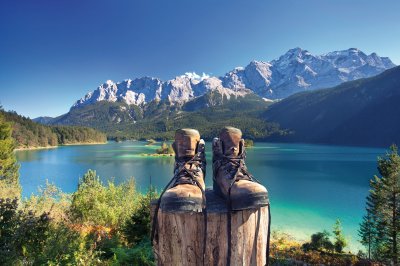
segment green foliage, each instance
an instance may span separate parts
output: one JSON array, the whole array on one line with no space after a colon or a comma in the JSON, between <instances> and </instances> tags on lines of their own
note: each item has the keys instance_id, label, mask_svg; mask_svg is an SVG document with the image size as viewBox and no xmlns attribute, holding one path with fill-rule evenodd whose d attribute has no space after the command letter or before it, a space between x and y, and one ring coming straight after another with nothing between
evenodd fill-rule
<instances>
[{"instance_id":1,"label":"green foliage","mask_svg":"<svg viewBox=\"0 0 400 266\"><path fill-rule=\"evenodd\" d=\"M198 129L204 139L210 140L217 135L220 128L229 125L241 128L245 138L254 139L265 139L276 135L287 134L287 132L280 129L278 124L265 121L261 116L269 104L259 97L252 95L228 99L222 98L218 94L213 93L198 98L182 106L178 104L172 105L167 101L153 101L140 107L119 102L112 103L108 102L101 102L73 109L68 113L51 121L52 124L89 126L105 132L110 139L146 139L169 140L173 139L175 130L186 127Z\"/></svg>"},{"instance_id":2,"label":"green foliage","mask_svg":"<svg viewBox=\"0 0 400 266\"><path fill-rule=\"evenodd\" d=\"M37 217L34 212L30 210L28 211L18 210L18 199L0 199L0 265L14 265L21 261L35 262L37 255L42 253L49 233L50 220L48 213L44 213Z\"/></svg>"},{"instance_id":3,"label":"green foliage","mask_svg":"<svg viewBox=\"0 0 400 266\"><path fill-rule=\"evenodd\" d=\"M368 255L368 259L371 259L371 246L372 246L375 235L374 221L373 221L371 216L371 212L367 210L367 214L365 215L364 215L362 223L360 224L360 228L358 232L359 235L361 239L360 241L362 245L364 245L367 249Z\"/></svg>"},{"instance_id":4,"label":"green foliage","mask_svg":"<svg viewBox=\"0 0 400 266\"><path fill-rule=\"evenodd\" d=\"M64 145L68 144L83 143L104 143L106 140L106 136L102 133L91 128L84 127L70 126L53 126L52 128L53 132L57 135L58 143Z\"/></svg>"},{"instance_id":5,"label":"green foliage","mask_svg":"<svg viewBox=\"0 0 400 266\"><path fill-rule=\"evenodd\" d=\"M330 236L331 235L328 231L324 230L323 232L317 232L311 236L311 241L303 244L302 247L304 251L321 251L333 253L332 252L343 253L343 249L347 246L347 242L345 237L342 231L341 221L337 219L333 227L332 234L333 232L334 242L331 241Z\"/></svg>"},{"instance_id":6,"label":"green foliage","mask_svg":"<svg viewBox=\"0 0 400 266\"><path fill-rule=\"evenodd\" d=\"M158 196L154 188L150 188L148 192L144 195L140 195L138 203L138 207L131 217L127 221L125 226L123 230L125 237L130 245L135 245L139 243L143 239L150 236L151 226L150 214L151 208L151 201L157 198Z\"/></svg>"},{"instance_id":7,"label":"green foliage","mask_svg":"<svg viewBox=\"0 0 400 266\"><path fill-rule=\"evenodd\" d=\"M400 85L400 67L394 67L374 77L346 82L333 88L316 90L310 90L292 95L271 105L262 116L269 121L278 123L282 128L290 130L293 134L285 135L281 138L277 138L276 141L285 141L309 143L337 144L355 146L388 146L394 143L400 144L400 125L397 121L400 113L400 95L399 91Z\"/></svg>"},{"instance_id":8,"label":"green foliage","mask_svg":"<svg viewBox=\"0 0 400 266\"><path fill-rule=\"evenodd\" d=\"M135 265L152 266L156 265L154 256L150 240L147 237L135 246L131 248L116 248L112 249L115 254L114 261L113 265Z\"/></svg>"},{"instance_id":9,"label":"green foliage","mask_svg":"<svg viewBox=\"0 0 400 266\"><path fill-rule=\"evenodd\" d=\"M94 243L95 247L95 251L99 254L100 254L100 258L104 261L104 260L108 260L113 258L115 254L113 250L116 248L121 248L126 247L126 242L122 235L117 231L111 232L113 233L107 233L100 231L95 231L88 235L89 242L90 242Z\"/></svg>"},{"instance_id":10,"label":"green foliage","mask_svg":"<svg viewBox=\"0 0 400 266\"><path fill-rule=\"evenodd\" d=\"M64 193L54 185L46 182L46 186L39 189L39 193L37 195L33 195L28 199L23 202L24 208L25 209L35 210L35 213L47 213L51 220L46 239L45 239L42 252L35 254L35 263L41 265L45 264L54 265L76 265L83 261L88 262L90 265L96 259L93 251L86 249L86 239L83 237L76 231L71 230L68 226L69 223L68 214L71 202L71 195Z\"/></svg>"},{"instance_id":11,"label":"green foliage","mask_svg":"<svg viewBox=\"0 0 400 266\"><path fill-rule=\"evenodd\" d=\"M249 139L246 139L245 142L245 147L253 147L254 145L254 144L253 140Z\"/></svg>"},{"instance_id":12,"label":"green foliage","mask_svg":"<svg viewBox=\"0 0 400 266\"><path fill-rule=\"evenodd\" d=\"M326 251L333 252L334 248L334 244L330 241L329 236L330 236L329 232L325 231L321 232L317 232L311 236L311 240L309 243L305 243L302 247L304 251L308 251L312 250L319 251Z\"/></svg>"},{"instance_id":13,"label":"green foliage","mask_svg":"<svg viewBox=\"0 0 400 266\"><path fill-rule=\"evenodd\" d=\"M80 143L102 143L106 141L106 135L91 128L84 127L54 126L46 126L33 122L31 119L21 116L14 112L7 112L0 110L0 116L4 116L4 120L13 123L13 129L12 136L17 143L16 147L21 148L44 147Z\"/></svg>"},{"instance_id":14,"label":"green foliage","mask_svg":"<svg viewBox=\"0 0 400 266\"><path fill-rule=\"evenodd\" d=\"M71 194L63 193L60 188L57 187L53 184L46 182L46 186L39 188L38 194L34 195L24 201L24 207L28 209L33 209L36 213L40 213L47 212L53 221L58 222L64 222L69 219L68 214L70 208L71 202Z\"/></svg>"},{"instance_id":15,"label":"green foliage","mask_svg":"<svg viewBox=\"0 0 400 266\"><path fill-rule=\"evenodd\" d=\"M370 193L367 198L367 202L366 213L360 226L359 233L361 237L361 243L367 247L369 257L380 261L397 265L400 258L399 246L400 236L400 157L396 146L392 145L389 152L383 157L378 158L378 169L381 177L375 176L370 182Z\"/></svg>"},{"instance_id":16,"label":"green foliage","mask_svg":"<svg viewBox=\"0 0 400 266\"><path fill-rule=\"evenodd\" d=\"M0 199L0 265L128 265L155 265L154 258L149 238L150 230L150 200L158 197L153 188L143 195L136 192L133 179L117 186L110 181L106 186L101 181L95 171L89 170L80 180L78 189L73 195L64 193L52 184L47 183L45 187L40 189L39 194L34 195L19 205L18 200Z\"/></svg>"},{"instance_id":17,"label":"green foliage","mask_svg":"<svg viewBox=\"0 0 400 266\"><path fill-rule=\"evenodd\" d=\"M0 109L0 198L12 198L20 196L19 177L19 164L18 164L14 153L15 143L12 137L12 128L11 123L8 122L7 123Z\"/></svg>"},{"instance_id":18,"label":"green foliage","mask_svg":"<svg viewBox=\"0 0 400 266\"><path fill-rule=\"evenodd\" d=\"M37 254L35 260L37 265L101 265L101 252L96 250L90 238L83 236L78 232L70 229L66 223L52 223L49 229L42 252Z\"/></svg>"},{"instance_id":19,"label":"green foliage","mask_svg":"<svg viewBox=\"0 0 400 266\"><path fill-rule=\"evenodd\" d=\"M146 145L149 146L154 145L156 142L157 141L153 139L149 139L149 141L148 139Z\"/></svg>"},{"instance_id":20,"label":"green foliage","mask_svg":"<svg viewBox=\"0 0 400 266\"><path fill-rule=\"evenodd\" d=\"M335 252L342 253L344 248L347 246L347 242L343 234L342 229L341 223L339 219L337 219L333 227L333 232L335 240L334 245Z\"/></svg>"},{"instance_id":21,"label":"green foliage","mask_svg":"<svg viewBox=\"0 0 400 266\"><path fill-rule=\"evenodd\" d=\"M273 231L272 234L270 249L270 259L271 265L348 265L371 265L369 264L364 264L360 263L359 257L356 256L350 253L332 253L331 251L327 252L326 248L323 248L324 244L329 243L328 233L326 232L318 233L314 234L314 243L318 248L320 250L314 250L309 248L312 243L307 243L308 247L304 250L304 245L295 240L293 236L277 231ZM327 247L333 248L330 243Z\"/></svg>"},{"instance_id":22,"label":"green foliage","mask_svg":"<svg viewBox=\"0 0 400 266\"><path fill-rule=\"evenodd\" d=\"M168 147L167 152L167 154L175 154L175 152L171 143Z\"/></svg>"},{"instance_id":23,"label":"green foliage","mask_svg":"<svg viewBox=\"0 0 400 266\"><path fill-rule=\"evenodd\" d=\"M96 171L89 170L80 181L76 192L72 194L71 212L72 218L79 223L105 226L117 229L121 227L129 217L134 210L136 205L137 194L135 190L135 184L133 179L119 185L115 185L112 181L105 185L101 182L100 177L96 175Z\"/></svg>"},{"instance_id":24,"label":"green foliage","mask_svg":"<svg viewBox=\"0 0 400 266\"><path fill-rule=\"evenodd\" d=\"M160 145L162 146L158 149L156 151L157 154L174 154L174 150L173 149L172 144L168 144L165 142L164 142Z\"/></svg>"}]
</instances>

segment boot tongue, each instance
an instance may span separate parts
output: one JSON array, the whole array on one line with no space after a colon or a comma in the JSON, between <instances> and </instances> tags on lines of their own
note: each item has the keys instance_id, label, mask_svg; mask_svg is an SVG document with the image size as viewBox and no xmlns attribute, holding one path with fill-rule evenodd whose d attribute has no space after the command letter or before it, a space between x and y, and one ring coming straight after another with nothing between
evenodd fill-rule
<instances>
[{"instance_id":1,"label":"boot tongue","mask_svg":"<svg viewBox=\"0 0 400 266\"><path fill-rule=\"evenodd\" d=\"M238 156L240 151L240 149L239 145L242 138L242 134L241 130L233 127L226 127L221 130L219 137L223 144L223 152L225 156Z\"/></svg>"},{"instance_id":2,"label":"boot tongue","mask_svg":"<svg viewBox=\"0 0 400 266\"><path fill-rule=\"evenodd\" d=\"M178 158L189 158L194 156L196 152L197 145L200 139L200 135L198 131L194 129L180 129L175 132L175 141L173 146L176 154L177 159Z\"/></svg>"}]
</instances>

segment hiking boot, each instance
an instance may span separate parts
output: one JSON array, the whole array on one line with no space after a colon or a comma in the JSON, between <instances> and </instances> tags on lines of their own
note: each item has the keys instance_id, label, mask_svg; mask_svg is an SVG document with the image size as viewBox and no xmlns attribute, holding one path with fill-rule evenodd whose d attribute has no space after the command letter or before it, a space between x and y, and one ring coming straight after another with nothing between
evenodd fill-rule
<instances>
[{"instance_id":1,"label":"hiking boot","mask_svg":"<svg viewBox=\"0 0 400 266\"><path fill-rule=\"evenodd\" d=\"M269 202L267 189L263 186L249 173L245 164L245 148L241 130L233 127L225 127L220 133L218 138L214 138L213 143L213 186L214 192L228 201L228 207L232 210L239 210L256 208L269 205Z\"/></svg>"},{"instance_id":2,"label":"hiking boot","mask_svg":"<svg viewBox=\"0 0 400 266\"><path fill-rule=\"evenodd\" d=\"M204 149L205 149L204 140L200 139L200 135L198 131L193 129L182 129L175 132L175 141L173 144L173 148L175 152L175 159L174 176L168 185L165 191L161 196L160 208L165 212L201 212L204 207L205 201L205 193L204 195L205 185L204 180L206 163Z\"/></svg>"}]
</instances>

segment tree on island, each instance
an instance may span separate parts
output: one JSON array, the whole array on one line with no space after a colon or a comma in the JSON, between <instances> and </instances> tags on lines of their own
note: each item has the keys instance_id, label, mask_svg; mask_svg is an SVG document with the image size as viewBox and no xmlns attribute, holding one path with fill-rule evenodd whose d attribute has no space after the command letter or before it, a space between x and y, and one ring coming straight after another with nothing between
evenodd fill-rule
<instances>
[{"instance_id":1,"label":"tree on island","mask_svg":"<svg viewBox=\"0 0 400 266\"><path fill-rule=\"evenodd\" d=\"M388 263L398 265L400 254L399 250L400 230L400 157L398 153L398 149L396 145L392 145L384 157L378 157L378 170L381 177L375 176L370 182L370 193L367 198L366 209L366 213L360 226L359 234L361 238L361 243L365 245L368 250L369 258Z\"/></svg>"},{"instance_id":2,"label":"tree on island","mask_svg":"<svg viewBox=\"0 0 400 266\"><path fill-rule=\"evenodd\" d=\"M245 147L253 147L254 145L254 141L250 139L246 139L245 142Z\"/></svg>"},{"instance_id":3,"label":"tree on island","mask_svg":"<svg viewBox=\"0 0 400 266\"><path fill-rule=\"evenodd\" d=\"M160 145L162 146L158 149L156 151L157 154L170 154L168 155L174 154L174 151L172 145L169 145L165 142L164 142Z\"/></svg>"}]
</instances>

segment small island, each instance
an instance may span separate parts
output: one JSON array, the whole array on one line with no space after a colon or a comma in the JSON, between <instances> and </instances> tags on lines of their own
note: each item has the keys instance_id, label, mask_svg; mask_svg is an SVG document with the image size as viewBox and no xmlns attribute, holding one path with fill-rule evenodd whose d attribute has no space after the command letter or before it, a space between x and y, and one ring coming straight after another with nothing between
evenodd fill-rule
<instances>
[{"instance_id":1,"label":"small island","mask_svg":"<svg viewBox=\"0 0 400 266\"><path fill-rule=\"evenodd\" d=\"M168 144L164 141L161 145L155 152L156 153L150 154L142 154L140 155L145 156L166 157L170 157L175 155L174 148L173 150L172 144Z\"/></svg>"},{"instance_id":2,"label":"small island","mask_svg":"<svg viewBox=\"0 0 400 266\"><path fill-rule=\"evenodd\" d=\"M146 144L144 145L147 146L151 146L157 143L157 141L153 139L148 139Z\"/></svg>"},{"instance_id":3,"label":"small island","mask_svg":"<svg viewBox=\"0 0 400 266\"><path fill-rule=\"evenodd\" d=\"M246 139L244 143L245 143L245 147L248 148L254 147L254 141L250 139Z\"/></svg>"}]
</instances>

